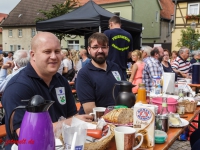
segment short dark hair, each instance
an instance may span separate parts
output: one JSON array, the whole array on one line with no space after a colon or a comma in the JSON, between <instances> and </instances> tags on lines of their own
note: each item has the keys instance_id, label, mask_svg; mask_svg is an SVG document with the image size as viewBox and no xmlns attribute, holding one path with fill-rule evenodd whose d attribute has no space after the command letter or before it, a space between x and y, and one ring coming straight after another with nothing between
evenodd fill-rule
<instances>
[{"instance_id":1,"label":"short dark hair","mask_svg":"<svg viewBox=\"0 0 200 150\"><path fill-rule=\"evenodd\" d=\"M159 54L159 51L157 47L153 48L151 52L150 51L151 56L155 56L155 54Z\"/></svg>"},{"instance_id":2,"label":"short dark hair","mask_svg":"<svg viewBox=\"0 0 200 150\"><path fill-rule=\"evenodd\" d=\"M169 50L168 49L164 49L164 52L168 52L169 56L171 56L171 54Z\"/></svg>"},{"instance_id":3,"label":"short dark hair","mask_svg":"<svg viewBox=\"0 0 200 150\"><path fill-rule=\"evenodd\" d=\"M98 43L102 45L103 45L107 44L108 46L108 37L103 33L95 32L97 33L94 33L89 37L88 42L88 46L91 46L91 44L93 40L97 40Z\"/></svg>"},{"instance_id":4,"label":"short dark hair","mask_svg":"<svg viewBox=\"0 0 200 150\"><path fill-rule=\"evenodd\" d=\"M109 20L109 22L112 22L116 24L121 24L121 20L120 17L115 15L116 16L111 17Z\"/></svg>"},{"instance_id":5,"label":"short dark hair","mask_svg":"<svg viewBox=\"0 0 200 150\"><path fill-rule=\"evenodd\" d=\"M10 53L13 54L13 52L11 51L9 51L8 54Z\"/></svg>"}]
</instances>

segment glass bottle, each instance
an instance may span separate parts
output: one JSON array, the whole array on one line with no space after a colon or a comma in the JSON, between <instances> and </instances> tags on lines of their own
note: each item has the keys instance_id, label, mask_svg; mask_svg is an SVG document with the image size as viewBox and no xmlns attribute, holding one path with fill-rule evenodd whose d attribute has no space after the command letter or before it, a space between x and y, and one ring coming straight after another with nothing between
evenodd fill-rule
<instances>
[{"instance_id":1,"label":"glass bottle","mask_svg":"<svg viewBox=\"0 0 200 150\"><path fill-rule=\"evenodd\" d=\"M147 104L146 97L146 91L145 84L144 83L140 83L139 86L137 96L136 103L140 102L144 104Z\"/></svg>"},{"instance_id":2,"label":"glass bottle","mask_svg":"<svg viewBox=\"0 0 200 150\"><path fill-rule=\"evenodd\" d=\"M168 115L169 114L167 102L167 97L163 96L165 97L162 97L162 108L160 114L163 115Z\"/></svg>"},{"instance_id":3,"label":"glass bottle","mask_svg":"<svg viewBox=\"0 0 200 150\"><path fill-rule=\"evenodd\" d=\"M176 81L175 83L174 87L175 85L174 90L174 95L178 95L178 83Z\"/></svg>"}]
</instances>

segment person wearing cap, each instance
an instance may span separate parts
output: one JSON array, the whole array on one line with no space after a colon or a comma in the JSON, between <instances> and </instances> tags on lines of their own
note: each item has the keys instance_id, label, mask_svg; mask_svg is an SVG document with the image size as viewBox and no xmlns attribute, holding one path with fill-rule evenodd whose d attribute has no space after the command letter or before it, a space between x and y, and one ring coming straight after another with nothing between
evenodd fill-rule
<instances>
[{"instance_id":1,"label":"person wearing cap","mask_svg":"<svg viewBox=\"0 0 200 150\"><path fill-rule=\"evenodd\" d=\"M153 47L148 46L144 46L141 48L142 52L142 56L143 62L146 62L147 60L151 55L150 55L152 48Z\"/></svg>"},{"instance_id":2,"label":"person wearing cap","mask_svg":"<svg viewBox=\"0 0 200 150\"><path fill-rule=\"evenodd\" d=\"M200 62L200 50L197 50L192 52L193 56L193 57L190 61L191 64L198 62Z\"/></svg>"}]
</instances>

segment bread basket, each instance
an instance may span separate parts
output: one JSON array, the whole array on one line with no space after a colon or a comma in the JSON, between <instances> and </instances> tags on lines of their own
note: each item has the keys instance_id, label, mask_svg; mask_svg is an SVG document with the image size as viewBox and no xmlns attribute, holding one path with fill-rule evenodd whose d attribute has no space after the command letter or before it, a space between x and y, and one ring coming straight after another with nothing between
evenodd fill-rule
<instances>
[{"instance_id":1,"label":"bread basket","mask_svg":"<svg viewBox=\"0 0 200 150\"><path fill-rule=\"evenodd\" d=\"M184 100L180 102L178 102L178 106L184 106L185 108L185 112L188 113L193 113L196 109L198 101L194 101Z\"/></svg>"},{"instance_id":2,"label":"bread basket","mask_svg":"<svg viewBox=\"0 0 200 150\"><path fill-rule=\"evenodd\" d=\"M110 142L114 136L114 130L115 126L111 124L109 124L111 133L108 137L103 139L96 142L90 143L85 143L84 146L84 150L98 150L96 149L100 150L104 150L107 149L108 146Z\"/></svg>"},{"instance_id":3,"label":"bread basket","mask_svg":"<svg viewBox=\"0 0 200 150\"><path fill-rule=\"evenodd\" d=\"M110 128L110 135L107 137L103 139L96 142L90 143L85 143L84 146L84 150L98 150L96 149L100 150L104 150L107 149L108 146L110 142L114 136L114 130L115 126L113 124L109 124ZM59 139L60 139L64 146L64 142L62 136L62 134ZM92 122L93 124L97 124L96 122Z\"/></svg>"}]
</instances>

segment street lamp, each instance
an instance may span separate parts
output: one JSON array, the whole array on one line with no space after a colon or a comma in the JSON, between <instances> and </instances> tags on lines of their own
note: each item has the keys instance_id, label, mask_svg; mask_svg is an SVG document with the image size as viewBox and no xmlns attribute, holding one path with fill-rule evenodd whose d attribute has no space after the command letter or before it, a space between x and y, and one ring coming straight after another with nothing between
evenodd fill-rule
<instances>
[{"instance_id":1,"label":"street lamp","mask_svg":"<svg viewBox=\"0 0 200 150\"><path fill-rule=\"evenodd\" d=\"M194 31L196 28L196 22L193 21L190 25L190 26Z\"/></svg>"}]
</instances>

